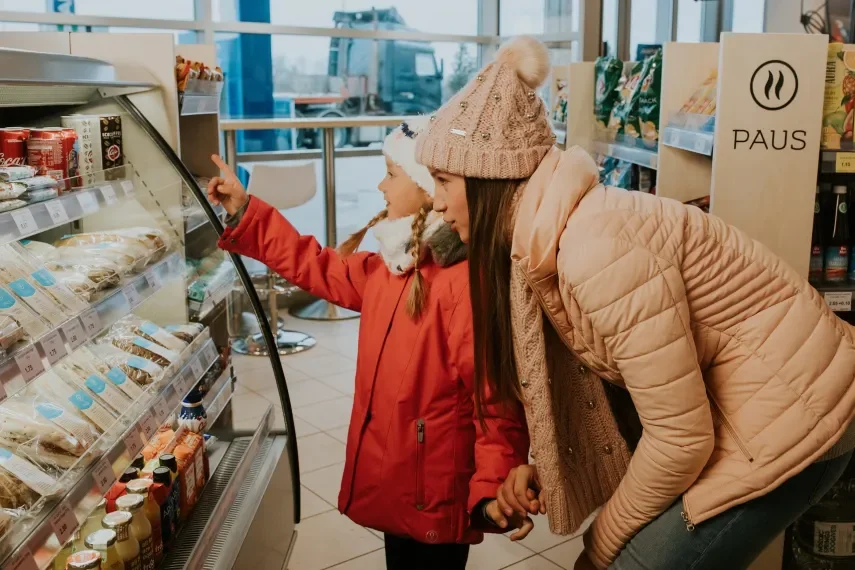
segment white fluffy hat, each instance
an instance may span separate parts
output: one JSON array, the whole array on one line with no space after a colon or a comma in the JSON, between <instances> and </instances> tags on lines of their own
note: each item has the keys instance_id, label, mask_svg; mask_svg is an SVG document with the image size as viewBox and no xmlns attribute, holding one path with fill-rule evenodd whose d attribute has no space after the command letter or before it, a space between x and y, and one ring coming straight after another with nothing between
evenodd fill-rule
<instances>
[{"instance_id":1,"label":"white fluffy hat","mask_svg":"<svg viewBox=\"0 0 855 570\"><path fill-rule=\"evenodd\" d=\"M433 179L427 167L416 163L416 142L419 135L426 130L429 123L429 116L419 116L408 120L391 131L384 140L383 153L396 164L402 168L407 175L433 198L435 188Z\"/></svg>"}]
</instances>

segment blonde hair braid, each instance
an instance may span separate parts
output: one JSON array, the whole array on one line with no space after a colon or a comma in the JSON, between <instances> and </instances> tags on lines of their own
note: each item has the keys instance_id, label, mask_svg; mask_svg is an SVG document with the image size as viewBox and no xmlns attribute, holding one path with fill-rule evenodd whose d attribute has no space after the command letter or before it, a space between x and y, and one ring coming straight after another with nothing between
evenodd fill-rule
<instances>
[{"instance_id":1,"label":"blonde hair braid","mask_svg":"<svg viewBox=\"0 0 855 570\"><path fill-rule=\"evenodd\" d=\"M432 203L429 202L421 207L412 224L412 237L413 241L412 254L414 261L414 272L413 281L407 301L406 308L409 315L415 319L420 316L424 308L428 287L420 271L419 266L422 250L422 235L425 229L428 214L432 208Z\"/></svg>"},{"instance_id":2,"label":"blonde hair braid","mask_svg":"<svg viewBox=\"0 0 855 570\"><path fill-rule=\"evenodd\" d=\"M337 248L337 252L343 257L347 257L353 254L358 248L368 230L384 219L388 216L388 211L384 209L368 222L365 227L351 235L350 237Z\"/></svg>"}]
</instances>

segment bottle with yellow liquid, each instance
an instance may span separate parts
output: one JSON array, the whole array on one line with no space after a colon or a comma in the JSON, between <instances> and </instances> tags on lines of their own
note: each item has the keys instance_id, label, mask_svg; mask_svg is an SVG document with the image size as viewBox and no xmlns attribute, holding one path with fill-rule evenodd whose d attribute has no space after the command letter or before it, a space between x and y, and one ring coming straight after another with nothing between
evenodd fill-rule
<instances>
[{"instance_id":1,"label":"bottle with yellow liquid","mask_svg":"<svg viewBox=\"0 0 855 570\"><path fill-rule=\"evenodd\" d=\"M117 539L117 535L115 531L110 529L100 529L88 535L85 540L86 547L92 550L98 551L101 555L101 570L125 570L125 565L116 547Z\"/></svg>"},{"instance_id":2,"label":"bottle with yellow liquid","mask_svg":"<svg viewBox=\"0 0 855 570\"><path fill-rule=\"evenodd\" d=\"M141 570L142 564L141 565L140 547L139 543L130 530L130 527L133 517L132 513L121 511L117 511L106 514L102 522L103 527L116 531L117 537L116 548L124 564L125 570Z\"/></svg>"},{"instance_id":3,"label":"bottle with yellow liquid","mask_svg":"<svg viewBox=\"0 0 855 570\"><path fill-rule=\"evenodd\" d=\"M130 527L131 534L135 537L140 546L140 554L142 565L142 570L155 570L155 564L152 533L152 528L150 523L143 510L144 503L144 499L141 495L133 494L128 494L120 497L116 501L116 507L121 511L129 512L133 515Z\"/></svg>"}]
</instances>

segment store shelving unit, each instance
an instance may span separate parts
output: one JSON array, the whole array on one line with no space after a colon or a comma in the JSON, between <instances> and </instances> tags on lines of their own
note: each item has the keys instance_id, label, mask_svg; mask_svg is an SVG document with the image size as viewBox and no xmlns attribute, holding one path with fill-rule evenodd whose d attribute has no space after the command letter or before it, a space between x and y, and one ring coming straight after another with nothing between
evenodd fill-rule
<instances>
[{"instance_id":1,"label":"store shelving unit","mask_svg":"<svg viewBox=\"0 0 855 570\"><path fill-rule=\"evenodd\" d=\"M263 340L272 346L272 333L240 257L218 255L225 279L207 293L204 301L194 308L187 297L187 257L214 255L224 212L209 205L195 177L218 175L208 157L219 151L218 112L222 86L196 85L179 100L173 72L176 50L172 34L68 34L51 34L53 55L0 50L0 121L4 125L59 126L61 114L120 115L125 165L87 178L85 186L50 200L0 214L0 248L24 238L49 243L64 235L141 226L155 228L167 237L167 252L143 267L133 267L118 285L95 294L83 309L27 344L21 343L0 359L0 403L41 382L83 345L102 343L118 321L131 314L162 325L199 322L207 326L155 383L148 386L59 480L60 485L0 535L0 564L4 568L45 570L52 567L52 559L95 508L97 502L163 423L172 424L185 396L200 389L206 392L202 404L208 411L208 429L218 440L208 451L211 477L198 499L196 511L171 546L171 557L186 551L192 554L182 561L170 557L161 567L199 568L217 561L209 556L220 540L228 540L237 558L243 541L256 541L249 527L234 528L230 517L254 518L261 501L242 492L251 487L262 499L273 485L281 513L288 513L275 527L284 541L291 543L299 516L299 475L293 417L279 358L259 360L252 370L268 375L280 392L282 407L271 408L249 431L232 429L230 407L236 378L229 347L235 332L224 318L235 294L246 299ZM185 58L215 63L212 46L178 46ZM32 35L14 34L3 38L3 46L33 45ZM194 215L184 217L188 200ZM26 112L15 113L15 105L27 106ZM286 430L272 429L281 420Z\"/></svg>"},{"instance_id":2,"label":"store shelving unit","mask_svg":"<svg viewBox=\"0 0 855 570\"><path fill-rule=\"evenodd\" d=\"M653 169L658 169L658 155L656 151L650 150L645 148L633 147L615 142L592 141L589 146L591 151L635 164Z\"/></svg>"}]
</instances>

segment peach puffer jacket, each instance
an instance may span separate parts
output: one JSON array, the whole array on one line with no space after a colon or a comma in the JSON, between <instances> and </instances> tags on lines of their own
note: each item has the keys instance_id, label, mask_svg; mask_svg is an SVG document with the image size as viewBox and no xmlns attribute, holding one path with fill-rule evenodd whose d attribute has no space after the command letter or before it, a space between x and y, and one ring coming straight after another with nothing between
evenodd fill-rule
<instances>
[{"instance_id":1,"label":"peach puffer jacket","mask_svg":"<svg viewBox=\"0 0 855 570\"><path fill-rule=\"evenodd\" d=\"M837 318L807 281L765 247L719 219L672 200L602 186L595 163L581 148L549 152L520 194L513 241L514 271L521 273L545 314L572 353L600 377L629 390L644 431L623 477L586 535L586 551L596 566L606 569L629 540L681 496L688 528L737 505L766 494L822 456L844 433L855 410L855 351L852 328ZM545 399L521 374L534 452L556 436L539 432ZM562 480L567 497L588 497L601 462L590 453L585 468ZM559 443L535 458L546 488L562 468L554 453L568 450ZM582 430L599 424L587 415ZM609 456L626 450L605 446Z\"/></svg>"}]
</instances>

